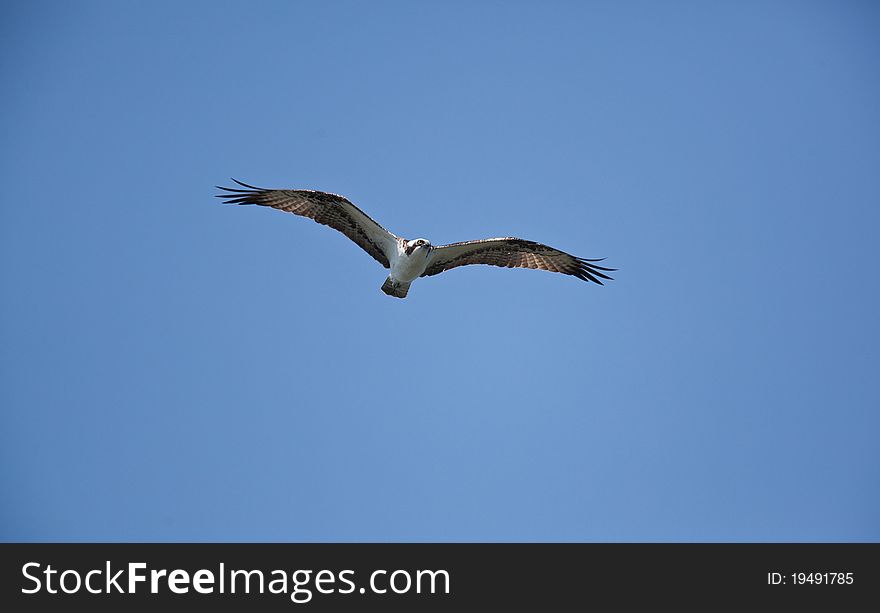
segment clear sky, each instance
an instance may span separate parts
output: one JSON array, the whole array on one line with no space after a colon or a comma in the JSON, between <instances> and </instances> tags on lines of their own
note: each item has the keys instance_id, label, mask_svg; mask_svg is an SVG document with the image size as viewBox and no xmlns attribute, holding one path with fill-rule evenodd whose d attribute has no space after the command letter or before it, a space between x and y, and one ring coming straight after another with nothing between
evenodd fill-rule
<instances>
[{"instance_id":1,"label":"clear sky","mask_svg":"<svg viewBox=\"0 0 880 613\"><path fill-rule=\"evenodd\" d=\"M0 172L4 181L0 222L0 540L23 541L880 541L880 240L880 6L871 2L107 2L4 2L0 8ZM416 281L402 302L379 291L387 272L341 234L302 218L265 208L224 206L212 194L232 177L266 187L311 188L343 194L396 234L446 242L509 235L540 241L620 269L604 288L547 272L470 266Z\"/></svg>"}]
</instances>

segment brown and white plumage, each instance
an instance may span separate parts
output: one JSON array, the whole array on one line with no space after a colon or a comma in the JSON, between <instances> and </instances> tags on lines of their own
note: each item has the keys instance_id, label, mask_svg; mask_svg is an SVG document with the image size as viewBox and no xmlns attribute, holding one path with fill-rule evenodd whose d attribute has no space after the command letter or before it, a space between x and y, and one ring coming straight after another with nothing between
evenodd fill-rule
<instances>
[{"instance_id":1,"label":"brown and white plumage","mask_svg":"<svg viewBox=\"0 0 880 613\"><path fill-rule=\"evenodd\" d=\"M431 276L456 267L472 264L484 264L512 268L529 268L561 273L570 275L602 285L601 279L612 279L601 271L610 272L614 270L596 265L601 259L590 260L577 257L543 244L513 237L505 237L463 242L435 247L428 259L428 264L422 276Z\"/></svg>"},{"instance_id":2,"label":"brown and white plumage","mask_svg":"<svg viewBox=\"0 0 880 613\"><path fill-rule=\"evenodd\" d=\"M432 276L456 267L473 264L483 264L512 268L529 268L566 274L602 285L601 279L612 279L604 273L615 270L597 265L600 260L579 258L544 244L512 237L496 238L463 242L434 247L425 239L404 239L391 233L342 196L313 190L285 190L257 188L233 179L241 188L217 187L227 193L217 194L225 203L243 205L252 204L270 207L307 217L342 232L386 268L390 268L390 273L381 289L389 295L404 299L413 280L423 276Z\"/></svg>"},{"instance_id":3,"label":"brown and white plumage","mask_svg":"<svg viewBox=\"0 0 880 613\"><path fill-rule=\"evenodd\" d=\"M216 195L228 204L267 206L313 219L320 224L327 225L341 232L363 249L386 268L390 267L389 259L391 250L395 248L398 238L372 219L343 196L314 190L288 190L259 188L231 179L246 189L239 189L216 186L228 193Z\"/></svg>"}]
</instances>

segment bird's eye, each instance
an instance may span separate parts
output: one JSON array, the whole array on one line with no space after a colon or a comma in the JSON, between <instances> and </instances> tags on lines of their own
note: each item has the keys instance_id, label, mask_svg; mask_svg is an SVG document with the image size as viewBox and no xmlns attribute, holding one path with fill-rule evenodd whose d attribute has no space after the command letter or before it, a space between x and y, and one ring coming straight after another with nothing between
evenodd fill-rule
<instances>
[{"instance_id":1,"label":"bird's eye","mask_svg":"<svg viewBox=\"0 0 880 613\"><path fill-rule=\"evenodd\" d=\"M419 246L424 245L424 241L423 240L419 240L417 243Z\"/></svg>"}]
</instances>

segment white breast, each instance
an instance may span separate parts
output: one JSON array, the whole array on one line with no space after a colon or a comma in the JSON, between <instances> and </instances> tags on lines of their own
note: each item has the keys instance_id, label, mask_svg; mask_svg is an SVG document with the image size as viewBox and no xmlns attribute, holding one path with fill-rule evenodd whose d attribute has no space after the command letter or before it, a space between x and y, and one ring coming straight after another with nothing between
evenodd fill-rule
<instances>
[{"instance_id":1,"label":"white breast","mask_svg":"<svg viewBox=\"0 0 880 613\"><path fill-rule=\"evenodd\" d=\"M423 247L415 249L411 255L407 255L401 245L390 261L391 269L391 277L398 281L405 282L409 282L419 277L425 270L428 260L426 256L428 250Z\"/></svg>"}]
</instances>

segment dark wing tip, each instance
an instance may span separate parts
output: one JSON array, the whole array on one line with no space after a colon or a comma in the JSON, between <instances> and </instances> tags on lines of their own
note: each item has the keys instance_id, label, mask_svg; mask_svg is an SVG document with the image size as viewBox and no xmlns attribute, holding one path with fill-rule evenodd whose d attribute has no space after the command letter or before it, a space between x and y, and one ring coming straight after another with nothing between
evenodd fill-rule
<instances>
[{"instance_id":1,"label":"dark wing tip","mask_svg":"<svg viewBox=\"0 0 880 613\"><path fill-rule=\"evenodd\" d=\"M240 181L234 178L230 177L231 180L237 184L248 189L253 190L265 191L265 188L262 188L250 185Z\"/></svg>"},{"instance_id":2,"label":"dark wing tip","mask_svg":"<svg viewBox=\"0 0 880 613\"><path fill-rule=\"evenodd\" d=\"M578 264L579 266L587 268L591 270L597 270L610 272L614 272L619 269L610 268L596 265L596 264L591 263L596 260L587 260L579 259Z\"/></svg>"},{"instance_id":3,"label":"dark wing tip","mask_svg":"<svg viewBox=\"0 0 880 613\"><path fill-rule=\"evenodd\" d=\"M600 279L615 280L604 272L614 272L618 269L609 268L596 265L594 262L602 261L606 258L592 259L576 258L577 265L576 272L571 274L585 281L591 281L600 285L605 285Z\"/></svg>"},{"instance_id":4,"label":"dark wing tip","mask_svg":"<svg viewBox=\"0 0 880 613\"><path fill-rule=\"evenodd\" d=\"M240 185L249 189L240 189L232 187L224 187L221 185L214 185L217 189L222 190L227 193L213 195L217 198L223 198L223 204L258 204L256 197L261 191L259 188L253 187L235 179L231 179Z\"/></svg>"},{"instance_id":5,"label":"dark wing tip","mask_svg":"<svg viewBox=\"0 0 880 613\"><path fill-rule=\"evenodd\" d=\"M262 188L256 187L231 178L236 184L247 189L242 189L219 186L214 186L218 189L228 193L215 194L215 197L224 199L223 204L230 204L242 205L251 204L259 204L257 197L262 193L266 191Z\"/></svg>"}]
</instances>

